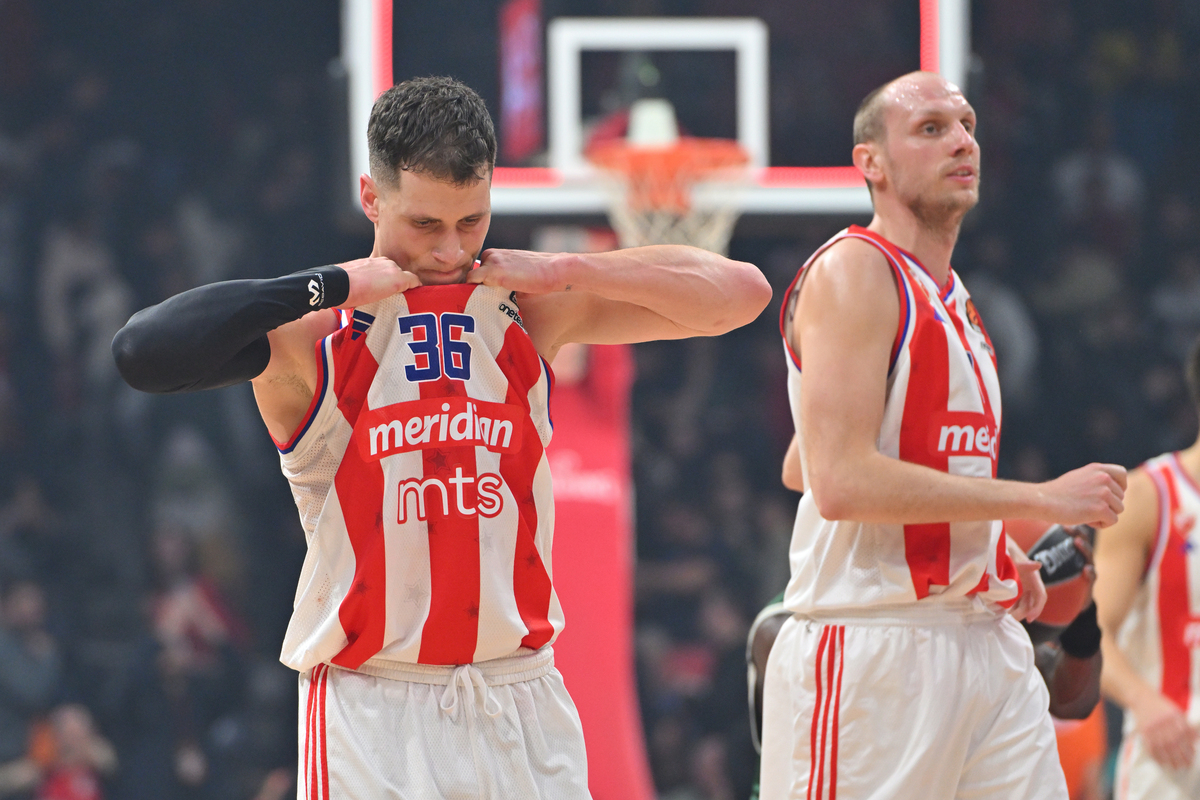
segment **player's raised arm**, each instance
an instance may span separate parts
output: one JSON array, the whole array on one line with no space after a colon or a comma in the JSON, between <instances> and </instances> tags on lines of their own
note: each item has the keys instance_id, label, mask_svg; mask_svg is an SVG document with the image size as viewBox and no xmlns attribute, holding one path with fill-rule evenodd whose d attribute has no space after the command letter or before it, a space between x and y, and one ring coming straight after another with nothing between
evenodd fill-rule
<instances>
[{"instance_id":1,"label":"player's raised arm","mask_svg":"<svg viewBox=\"0 0 1200 800\"><path fill-rule=\"evenodd\" d=\"M756 266L732 260L698 248L679 245L657 245L593 254L550 254L508 250L485 250L480 265L468 278L469 282L500 286L517 291L531 335L540 352L550 358L566 342L605 344L719 335L753 321L771 299L771 288Z\"/></svg>"},{"instance_id":2,"label":"player's raised arm","mask_svg":"<svg viewBox=\"0 0 1200 800\"><path fill-rule=\"evenodd\" d=\"M955 475L880 454L877 443L883 417L889 362L898 324L899 304L896 285L882 253L861 241L847 240L829 249L810 268L800 289L792 345L804 361L804 389L801 396L802 443L810 490L823 518L886 524L906 524L1031 517L1064 524L1112 525L1120 511L1126 470L1116 465L1088 465L1042 485Z\"/></svg>"},{"instance_id":3,"label":"player's raised arm","mask_svg":"<svg viewBox=\"0 0 1200 800\"><path fill-rule=\"evenodd\" d=\"M111 346L120 374L132 388L152 393L180 393L221 387L255 379L256 397L272 435L287 437L289 424L303 413L311 399L316 372L313 344L336 329L335 307L359 305L420 284L418 278L385 258L372 257L270 279L226 281L194 288L136 313L116 335Z\"/></svg>"}]
</instances>

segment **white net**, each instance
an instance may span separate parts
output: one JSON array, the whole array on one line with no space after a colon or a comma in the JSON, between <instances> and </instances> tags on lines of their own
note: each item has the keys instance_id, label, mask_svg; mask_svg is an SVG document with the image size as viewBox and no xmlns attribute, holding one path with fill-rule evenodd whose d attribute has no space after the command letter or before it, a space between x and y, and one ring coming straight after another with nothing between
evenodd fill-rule
<instances>
[{"instance_id":1,"label":"white net","mask_svg":"<svg viewBox=\"0 0 1200 800\"><path fill-rule=\"evenodd\" d=\"M609 214L610 223L617 234L622 248L658 244L680 244L691 245L723 255L727 254L730 239L740 214L736 188L731 186L718 193L713 192L708 195L720 195L714 203L706 203L701 208L694 205L685 211L634 208L629 202L628 185L621 181L612 181Z\"/></svg>"}]
</instances>

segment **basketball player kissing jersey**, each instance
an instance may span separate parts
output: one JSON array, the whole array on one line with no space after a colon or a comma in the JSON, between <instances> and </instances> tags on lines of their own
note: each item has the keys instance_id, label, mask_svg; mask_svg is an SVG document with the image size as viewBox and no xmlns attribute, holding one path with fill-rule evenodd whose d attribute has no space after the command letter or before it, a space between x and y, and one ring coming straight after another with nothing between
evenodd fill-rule
<instances>
[{"instance_id":1,"label":"basketball player kissing jersey","mask_svg":"<svg viewBox=\"0 0 1200 800\"><path fill-rule=\"evenodd\" d=\"M417 288L342 314L344 327L317 343L318 385L310 410L290 441L277 444L309 543L280 660L300 672L324 662L369 671L368 661L453 665L510 656L522 648L537 649L553 641L563 626L563 615L551 583L552 486L545 450L553 432L548 405L553 376L524 330L513 295L491 286L463 284Z\"/></svg>"},{"instance_id":2,"label":"basketball player kissing jersey","mask_svg":"<svg viewBox=\"0 0 1200 800\"><path fill-rule=\"evenodd\" d=\"M886 258L896 282L901 310L887 378L884 414L877 441L881 454L955 475L994 479L1000 431L1000 394L992 346L966 290L953 270L942 288L915 258L872 231L853 225L824 244L803 267L785 296L780 324L788 357L789 393L797 435L801 437L800 397L803 379L800 360L791 348L792 323L800 284L810 264L831 245L845 238L856 238L875 246ZM822 519L810 491L800 501L790 548L791 577L785 596L785 607L794 613L844 612L869 608L883 612L919 601L926 610L941 605L958 608L974 603L973 598L999 606L1012 606L1018 594L1017 572L1008 554L1001 521L887 525ZM805 485L809 480L801 449Z\"/></svg>"}]
</instances>

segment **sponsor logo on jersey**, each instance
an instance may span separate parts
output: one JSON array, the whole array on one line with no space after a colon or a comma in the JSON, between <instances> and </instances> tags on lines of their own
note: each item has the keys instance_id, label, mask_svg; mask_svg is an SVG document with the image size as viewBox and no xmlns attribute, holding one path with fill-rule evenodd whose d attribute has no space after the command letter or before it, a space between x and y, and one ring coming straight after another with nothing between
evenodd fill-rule
<instances>
[{"instance_id":1,"label":"sponsor logo on jersey","mask_svg":"<svg viewBox=\"0 0 1200 800\"><path fill-rule=\"evenodd\" d=\"M497 453L514 453L520 449L526 416L524 409L517 406L479 401L461 397L447 397L405 402L365 411L361 414L353 434L362 457L372 462L391 455L425 449L480 446Z\"/></svg>"},{"instance_id":2,"label":"sponsor logo on jersey","mask_svg":"<svg viewBox=\"0 0 1200 800\"><path fill-rule=\"evenodd\" d=\"M929 449L934 453L950 455L985 456L995 460L997 451L997 439L995 427L991 420L984 414L971 412L945 412L935 418L930 430Z\"/></svg>"},{"instance_id":3,"label":"sponsor logo on jersey","mask_svg":"<svg viewBox=\"0 0 1200 800\"><path fill-rule=\"evenodd\" d=\"M523 320L520 316L516 301L516 292L514 291L509 294L508 302L502 302L499 306L499 310L508 316L520 326L524 328Z\"/></svg>"},{"instance_id":4,"label":"sponsor logo on jersey","mask_svg":"<svg viewBox=\"0 0 1200 800\"><path fill-rule=\"evenodd\" d=\"M423 521L451 516L468 517L477 515L487 518L492 518L500 514L504 507L504 481L500 476L492 473L485 473L476 477L465 475L461 466L455 466L455 476L444 479L437 477L409 478L399 482L397 496L397 524L404 524L413 519Z\"/></svg>"}]
</instances>

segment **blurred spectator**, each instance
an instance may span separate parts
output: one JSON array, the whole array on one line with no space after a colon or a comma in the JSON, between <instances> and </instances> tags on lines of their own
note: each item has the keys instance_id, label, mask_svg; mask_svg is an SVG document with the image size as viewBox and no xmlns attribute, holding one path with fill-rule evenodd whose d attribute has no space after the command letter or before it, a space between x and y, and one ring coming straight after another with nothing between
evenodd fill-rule
<instances>
[{"instance_id":1,"label":"blurred spectator","mask_svg":"<svg viewBox=\"0 0 1200 800\"><path fill-rule=\"evenodd\" d=\"M1112 148L1112 125L1106 113L1095 113L1085 133L1084 146L1063 156L1053 167L1052 184L1062 222L1071 230L1086 234L1121 255L1127 254L1138 243L1142 215L1146 198L1146 188L1144 176L1132 160Z\"/></svg>"},{"instance_id":2,"label":"blurred spectator","mask_svg":"<svg viewBox=\"0 0 1200 800\"><path fill-rule=\"evenodd\" d=\"M112 252L98 236L95 216L79 207L64 223L48 226L43 240L38 289L40 319L45 340L56 361L57 403L65 410L73 410L84 400L94 403L102 403L107 389L118 379L110 349L112 337L131 315L131 294L116 272Z\"/></svg>"},{"instance_id":3,"label":"blurred spectator","mask_svg":"<svg viewBox=\"0 0 1200 800\"><path fill-rule=\"evenodd\" d=\"M58 645L46 630L46 611L45 600L41 587L31 580L15 580L0 588L0 764L12 762L23 756L29 746L32 721L48 710L61 691L62 659Z\"/></svg>"},{"instance_id":4,"label":"blurred spectator","mask_svg":"<svg viewBox=\"0 0 1200 800\"><path fill-rule=\"evenodd\" d=\"M103 800L102 779L117 770L116 754L111 744L96 731L91 714L85 707L71 704L58 707L50 714L50 722L53 750L36 793L36 800Z\"/></svg>"}]
</instances>

